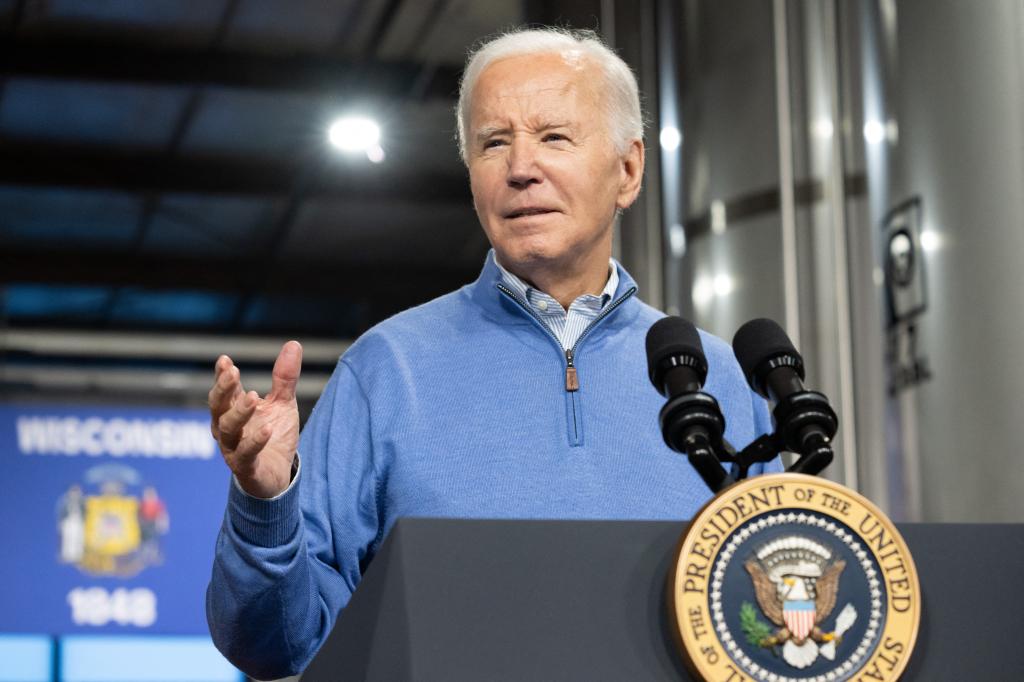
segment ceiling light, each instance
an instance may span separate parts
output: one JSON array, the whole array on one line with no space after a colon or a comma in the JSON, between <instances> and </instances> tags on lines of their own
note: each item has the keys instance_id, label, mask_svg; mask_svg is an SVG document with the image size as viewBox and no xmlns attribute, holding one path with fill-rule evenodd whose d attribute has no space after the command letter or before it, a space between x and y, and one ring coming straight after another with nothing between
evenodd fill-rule
<instances>
[{"instance_id":1,"label":"ceiling light","mask_svg":"<svg viewBox=\"0 0 1024 682\"><path fill-rule=\"evenodd\" d=\"M373 163L380 163L384 160L385 156L384 150L378 144L366 149L366 155L369 161Z\"/></svg>"},{"instance_id":2,"label":"ceiling light","mask_svg":"<svg viewBox=\"0 0 1024 682\"><path fill-rule=\"evenodd\" d=\"M370 119L358 117L348 117L335 120L329 128L328 135L331 144L342 151L361 151L368 152L375 148L379 151L380 158L383 159L383 153L379 146L380 134L380 129L377 123Z\"/></svg>"}]
</instances>

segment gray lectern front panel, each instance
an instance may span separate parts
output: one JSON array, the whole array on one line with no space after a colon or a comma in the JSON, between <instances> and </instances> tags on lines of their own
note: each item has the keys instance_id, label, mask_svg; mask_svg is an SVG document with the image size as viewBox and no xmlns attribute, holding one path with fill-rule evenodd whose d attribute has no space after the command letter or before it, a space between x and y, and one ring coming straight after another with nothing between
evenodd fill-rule
<instances>
[{"instance_id":1,"label":"gray lectern front panel","mask_svg":"<svg viewBox=\"0 0 1024 682\"><path fill-rule=\"evenodd\" d=\"M302 682L336 682L340 680L443 680L447 682L494 680L690 680L676 649L664 605L664 581L685 522L494 521L402 519L396 525L324 647L303 676ZM921 633L905 680L1024 679L1024 646L1019 645L1024 593L1017 585L1024 570L1024 525L902 525L901 530L915 558L925 597Z\"/></svg>"}]
</instances>

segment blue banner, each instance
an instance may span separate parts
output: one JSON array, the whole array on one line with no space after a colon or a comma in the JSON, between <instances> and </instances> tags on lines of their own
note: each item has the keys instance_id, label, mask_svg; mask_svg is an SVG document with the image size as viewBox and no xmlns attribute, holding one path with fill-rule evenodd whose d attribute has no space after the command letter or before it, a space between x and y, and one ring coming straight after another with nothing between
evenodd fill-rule
<instances>
[{"instance_id":1,"label":"blue banner","mask_svg":"<svg viewBox=\"0 0 1024 682\"><path fill-rule=\"evenodd\" d=\"M208 413L202 410L51 406L0 406L0 583L0 631L59 634L96 633L206 634L204 596L211 569L215 539L225 507L229 473L210 434Z\"/></svg>"}]
</instances>

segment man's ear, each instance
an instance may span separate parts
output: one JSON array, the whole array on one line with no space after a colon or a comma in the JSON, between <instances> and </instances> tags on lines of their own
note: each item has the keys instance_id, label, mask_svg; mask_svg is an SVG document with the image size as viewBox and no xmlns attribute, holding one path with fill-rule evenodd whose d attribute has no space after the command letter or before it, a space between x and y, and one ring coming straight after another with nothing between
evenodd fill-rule
<instances>
[{"instance_id":1,"label":"man's ear","mask_svg":"<svg viewBox=\"0 0 1024 682\"><path fill-rule=\"evenodd\" d=\"M625 154L620 158L621 178L620 186L616 204L620 209L626 209L634 202L640 191L642 182L645 159L645 150L642 140L634 139L630 144Z\"/></svg>"}]
</instances>

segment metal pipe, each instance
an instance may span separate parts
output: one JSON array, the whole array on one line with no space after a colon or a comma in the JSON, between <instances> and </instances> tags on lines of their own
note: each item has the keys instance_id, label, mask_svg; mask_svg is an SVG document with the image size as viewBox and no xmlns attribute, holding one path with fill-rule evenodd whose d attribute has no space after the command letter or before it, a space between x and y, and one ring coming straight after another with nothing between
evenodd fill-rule
<instances>
[{"instance_id":1,"label":"metal pipe","mask_svg":"<svg viewBox=\"0 0 1024 682\"><path fill-rule=\"evenodd\" d=\"M833 270L835 290L837 346L840 398L839 405L840 413L843 471L845 486L858 489L858 473L855 399L853 385L851 312L849 282L848 245L842 140L842 123L840 113L839 71L836 23L836 4L833 0L822 4L822 21L823 55L829 87L829 111L834 133L831 137L830 164L826 184L834 235L833 244Z\"/></svg>"},{"instance_id":2,"label":"metal pipe","mask_svg":"<svg viewBox=\"0 0 1024 682\"><path fill-rule=\"evenodd\" d=\"M794 185L795 181L794 173L792 128L793 124L790 97L789 48L786 5L786 0L774 0L773 5L778 146L779 158L779 181L784 302L786 332L797 348L801 347L800 334L799 298Z\"/></svg>"}]
</instances>

